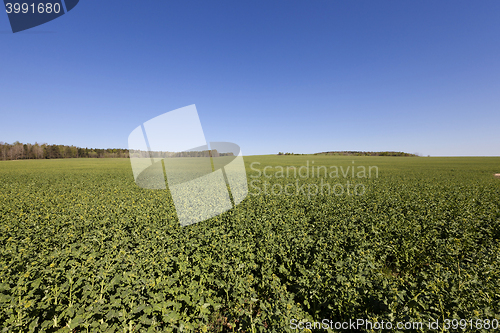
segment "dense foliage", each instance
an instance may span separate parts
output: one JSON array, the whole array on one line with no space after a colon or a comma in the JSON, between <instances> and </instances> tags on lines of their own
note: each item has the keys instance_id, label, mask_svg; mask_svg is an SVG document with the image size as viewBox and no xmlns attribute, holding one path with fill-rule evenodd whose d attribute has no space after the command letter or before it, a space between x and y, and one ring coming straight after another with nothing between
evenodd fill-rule
<instances>
[{"instance_id":1,"label":"dense foliage","mask_svg":"<svg viewBox=\"0 0 500 333\"><path fill-rule=\"evenodd\" d=\"M220 153L215 150L180 152L154 152L135 150L131 152L127 149L108 149L88 148L74 147L76 146L39 144L25 144L18 142L11 144L0 142L0 160L41 159L81 158L128 158L132 155L140 156L147 155L153 158L158 157L166 158L167 157L188 157L213 156L232 156L232 153Z\"/></svg>"},{"instance_id":2,"label":"dense foliage","mask_svg":"<svg viewBox=\"0 0 500 333\"><path fill-rule=\"evenodd\" d=\"M331 151L327 152L323 152L315 154L316 155L331 155L352 156L391 156L412 157L416 157L419 155L404 152L386 151L375 152L359 151Z\"/></svg>"},{"instance_id":3,"label":"dense foliage","mask_svg":"<svg viewBox=\"0 0 500 333\"><path fill-rule=\"evenodd\" d=\"M342 184L347 180L365 183L365 195L255 195L254 191L237 207L215 218L183 228L179 227L171 197L167 191L141 189L135 185L128 159L92 159L13 161L0 162L0 329L4 332L114 332L171 331L222 332L289 332L291 319L320 320L324 318L339 320L362 318L374 320L422 320L452 318L500 318L500 180L492 177L500 168L500 158L433 158L297 156L256 156L245 158L249 179L286 184L296 179L256 177L249 164L258 161L260 169L266 166L304 165L313 159L316 165L377 165L380 171L378 179L328 179ZM320 178L310 178L309 182L320 182Z\"/></svg>"},{"instance_id":4,"label":"dense foliage","mask_svg":"<svg viewBox=\"0 0 500 333\"><path fill-rule=\"evenodd\" d=\"M85 148L63 145L50 145L45 143L41 144L36 143L31 145L30 143L24 144L17 141L11 144L0 142L0 160L36 159L49 159L72 158L129 158L129 151L126 149L109 149Z\"/></svg>"}]
</instances>

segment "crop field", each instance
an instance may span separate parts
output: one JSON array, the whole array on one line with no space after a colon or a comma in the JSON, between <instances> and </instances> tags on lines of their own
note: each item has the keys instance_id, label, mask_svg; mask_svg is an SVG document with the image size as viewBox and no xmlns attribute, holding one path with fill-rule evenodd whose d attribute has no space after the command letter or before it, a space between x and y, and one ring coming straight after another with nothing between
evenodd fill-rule
<instances>
[{"instance_id":1,"label":"crop field","mask_svg":"<svg viewBox=\"0 0 500 333\"><path fill-rule=\"evenodd\" d=\"M142 189L135 184L129 159L84 159L0 161L0 332L292 332L305 331L353 332L378 331L374 329L297 329L290 323L327 321L340 322L352 320L422 322L439 320L441 330L445 319L482 320L482 329L472 330L489 332L500 319L500 179L493 175L500 172L500 158L361 157L308 155L292 156L245 156L249 190L247 198L234 208L212 219L180 228L169 191ZM414 331L429 332L425 327Z\"/></svg>"}]
</instances>

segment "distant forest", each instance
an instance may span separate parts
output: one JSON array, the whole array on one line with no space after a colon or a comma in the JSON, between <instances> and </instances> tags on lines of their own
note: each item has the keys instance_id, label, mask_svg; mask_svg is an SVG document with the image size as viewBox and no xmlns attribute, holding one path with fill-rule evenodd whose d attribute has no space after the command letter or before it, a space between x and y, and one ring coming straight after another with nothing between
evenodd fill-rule
<instances>
[{"instance_id":1,"label":"distant forest","mask_svg":"<svg viewBox=\"0 0 500 333\"><path fill-rule=\"evenodd\" d=\"M40 159L80 158L130 158L129 150L117 148L111 149L83 148L73 146L40 144L25 144L18 142L11 144L0 142L0 160ZM133 154L138 157L196 157L209 156L215 157L222 156L233 156L233 153L219 153L215 150L210 151L196 152L182 152L178 153L168 152L152 152L151 156L147 156L148 152L133 151Z\"/></svg>"},{"instance_id":2,"label":"distant forest","mask_svg":"<svg viewBox=\"0 0 500 333\"><path fill-rule=\"evenodd\" d=\"M354 151L331 151L329 152L324 152L314 154L316 155L331 155L352 156L392 156L413 157L418 157L418 155L409 153L402 152L386 151L376 152Z\"/></svg>"},{"instance_id":3,"label":"distant forest","mask_svg":"<svg viewBox=\"0 0 500 333\"><path fill-rule=\"evenodd\" d=\"M107 149L85 148L81 148L73 146L40 144L37 143L33 144L25 144L18 142L11 144L0 142L0 160L38 159L74 158L129 158L129 153L127 149Z\"/></svg>"},{"instance_id":4,"label":"distant forest","mask_svg":"<svg viewBox=\"0 0 500 333\"><path fill-rule=\"evenodd\" d=\"M402 152L386 151L376 152L354 151L330 151L328 152L315 153L312 155L326 155L349 156L392 156L413 157L417 157L420 155ZM303 154L287 153L279 152L278 155L309 155L307 154Z\"/></svg>"}]
</instances>

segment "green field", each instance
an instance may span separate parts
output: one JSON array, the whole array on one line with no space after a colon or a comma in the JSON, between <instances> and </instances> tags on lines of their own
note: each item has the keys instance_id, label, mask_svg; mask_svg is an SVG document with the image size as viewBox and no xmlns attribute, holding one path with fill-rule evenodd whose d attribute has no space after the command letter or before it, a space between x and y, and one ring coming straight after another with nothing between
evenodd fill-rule
<instances>
[{"instance_id":1,"label":"green field","mask_svg":"<svg viewBox=\"0 0 500 333\"><path fill-rule=\"evenodd\" d=\"M351 157L302 155L298 156L245 156L250 194L239 206L215 218L180 228L169 191L141 189L135 184L128 159L77 159L8 161L0 162L0 328L2 332L158 332L277 332L292 331L290 320L319 321L323 319L338 321L365 319L373 321L420 321L458 319L500 320L500 180L492 175L500 172L500 158ZM348 172L336 178L280 176L278 166L295 166L295 170L313 161L315 166L339 167L377 166L379 176L361 178ZM362 195L310 192L307 186L322 185L321 181L344 186L348 182L365 186ZM298 182L304 191L289 187L289 195L277 193L279 189ZM253 169L266 167L271 179L249 167L253 161ZM276 191L263 193L264 182Z\"/></svg>"}]
</instances>

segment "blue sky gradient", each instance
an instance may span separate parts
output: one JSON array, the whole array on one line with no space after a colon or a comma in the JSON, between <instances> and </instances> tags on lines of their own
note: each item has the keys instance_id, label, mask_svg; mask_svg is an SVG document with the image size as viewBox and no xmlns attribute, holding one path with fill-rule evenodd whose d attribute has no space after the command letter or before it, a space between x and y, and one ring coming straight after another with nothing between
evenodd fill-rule
<instances>
[{"instance_id":1,"label":"blue sky gradient","mask_svg":"<svg viewBox=\"0 0 500 333\"><path fill-rule=\"evenodd\" d=\"M36 28L12 34L6 13L0 16L0 141L42 142L100 148L127 148L127 137L135 127L160 114L195 103L208 141L229 141L240 145L245 155L270 154L281 152L310 153L330 150L399 151L435 156L468 155L500 155L500 1L234 1L81 1L70 13Z\"/></svg>"}]
</instances>

